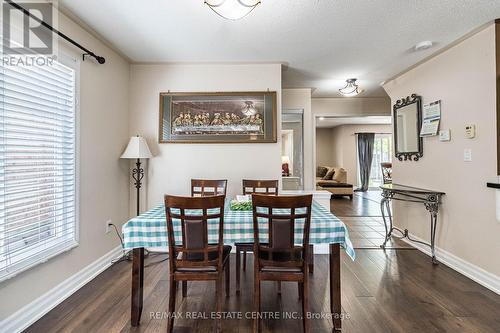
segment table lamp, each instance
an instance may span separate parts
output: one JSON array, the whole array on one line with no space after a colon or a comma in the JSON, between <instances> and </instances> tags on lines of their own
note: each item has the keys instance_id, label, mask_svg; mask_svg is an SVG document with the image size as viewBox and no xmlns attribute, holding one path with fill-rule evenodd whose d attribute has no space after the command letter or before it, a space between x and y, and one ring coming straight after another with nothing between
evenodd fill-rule
<instances>
[{"instance_id":1,"label":"table lamp","mask_svg":"<svg viewBox=\"0 0 500 333\"><path fill-rule=\"evenodd\" d=\"M289 156L283 156L281 157L282 161L282 176L290 176L289 166L290 160Z\"/></svg>"},{"instance_id":2,"label":"table lamp","mask_svg":"<svg viewBox=\"0 0 500 333\"><path fill-rule=\"evenodd\" d=\"M138 135L131 138L129 142L127 147L124 152L121 156L121 158L126 159L136 159L136 167L132 171L132 177L135 182L134 184L136 188L137 192L137 215L141 214L140 213L140 189L142 185L142 180L144 176L144 170L141 166L141 159L147 159L152 157L152 155L147 144L146 139Z\"/></svg>"}]
</instances>

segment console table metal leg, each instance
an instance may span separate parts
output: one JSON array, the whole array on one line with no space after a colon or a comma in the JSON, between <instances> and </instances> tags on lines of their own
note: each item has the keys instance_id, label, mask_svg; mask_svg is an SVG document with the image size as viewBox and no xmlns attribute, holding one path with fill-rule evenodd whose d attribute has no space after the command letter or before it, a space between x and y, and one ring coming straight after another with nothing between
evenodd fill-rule
<instances>
[{"instance_id":1,"label":"console table metal leg","mask_svg":"<svg viewBox=\"0 0 500 333\"><path fill-rule=\"evenodd\" d=\"M439 199L433 196L428 196L426 203L425 201L425 206L427 210L430 214L431 232L431 237L430 244L432 260L433 264L438 264L435 253L435 240L437 224L439 203Z\"/></svg>"},{"instance_id":2,"label":"console table metal leg","mask_svg":"<svg viewBox=\"0 0 500 333\"><path fill-rule=\"evenodd\" d=\"M392 233L394 229L393 225L391 209L390 204L391 200L388 198L383 198L381 201L381 211L385 229L386 233L386 236L384 242L380 247L385 249L386 245L386 243L390 240ZM389 225L387 225L387 220L388 218L389 222ZM387 213L387 218L386 217L386 211Z\"/></svg>"},{"instance_id":3,"label":"console table metal leg","mask_svg":"<svg viewBox=\"0 0 500 333\"><path fill-rule=\"evenodd\" d=\"M432 260L433 264L437 265L438 264L435 253L435 241L437 222L437 212L431 212L431 250Z\"/></svg>"},{"instance_id":4,"label":"console table metal leg","mask_svg":"<svg viewBox=\"0 0 500 333\"><path fill-rule=\"evenodd\" d=\"M390 232L388 228L385 213L385 201L388 199L383 198L380 203L380 207L382 216L384 222L385 232L385 238L384 242L380 247L384 249L385 249L386 244L390 236L389 234Z\"/></svg>"}]
</instances>

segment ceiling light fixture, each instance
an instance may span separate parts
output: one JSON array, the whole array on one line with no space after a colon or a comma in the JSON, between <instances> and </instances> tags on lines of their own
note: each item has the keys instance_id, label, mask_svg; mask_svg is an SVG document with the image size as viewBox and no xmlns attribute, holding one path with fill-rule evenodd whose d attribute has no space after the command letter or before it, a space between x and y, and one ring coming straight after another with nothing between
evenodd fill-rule
<instances>
[{"instance_id":1,"label":"ceiling light fixture","mask_svg":"<svg viewBox=\"0 0 500 333\"><path fill-rule=\"evenodd\" d=\"M363 92L364 90L359 87L356 83L357 79L356 78L346 79L346 86L343 88L339 89L339 91L343 96L348 97L352 97L357 95Z\"/></svg>"},{"instance_id":2,"label":"ceiling light fixture","mask_svg":"<svg viewBox=\"0 0 500 333\"><path fill-rule=\"evenodd\" d=\"M212 10L220 16L226 19L231 20L238 20L246 16L262 2L259 0L205 0L205 4L209 6Z\"/></svg>"}]
</instances>

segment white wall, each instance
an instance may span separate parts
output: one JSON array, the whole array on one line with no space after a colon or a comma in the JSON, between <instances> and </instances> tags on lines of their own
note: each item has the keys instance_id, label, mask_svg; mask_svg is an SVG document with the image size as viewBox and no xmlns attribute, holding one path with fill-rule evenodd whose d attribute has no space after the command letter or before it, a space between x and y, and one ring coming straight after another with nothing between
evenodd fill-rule
<instances>
[{"instance_id":1,"label":"white wall","mask_svg":"<svg viewBox=\"0 0 500 333\"><path fill-rule=\"evenodd\" d=\"M116 247L120 243L113 233L105 234L105 222L110 219L120 227L128 218L128 180L129 174L128 164L118 160L127 143L129 134L128 125L128 97L129 63L116 53L61 14L59 20L59 28L76 40L106 58L106 64L99 65L90 60L81 63L80 82L80 133L79 140L80 162L80 182L79 186L80 204L79 247L56 257L0 284L0 321L4 319L42 295ZM77 59L81 60L81 52L60 41L60 50L69 49Z\"/></svg>"},{"instance_id":2,"label":"white wall","mask_svg":"<svg viewBox=\"0 0 500 333\"><path fill-rule=\"evenodd\" d=\"M165 194L189 195L190 191L190 178L215 178L228 179L228 195L233 196L241 192L241 182L242 178L267 179L281 179L280 143L252 144L158 144L159 93L168 91L177 92L250 91L277 91L278 110L281 110L281 64L249 65L198 64L174 65L144 65L136 64L131 66L130 79L130 135L140 134L145 137L155 157L149 161L146 179L147 200L143 200L143 207L150 208L161 203ZM134 210L135 196L131 196L131 210ZM278 111L278 122L277 129L280 134L280 122L281 118Z\"/></svg>"},{"instance_id":3,"label":"white wall","mask_svg":"<svg viewBox=\"0 0 500 333\"><path fill-rule=\"evenodd\" d=\"M418 162L405 162L393 161L393 176L394 182L446 192L441 209L437 231L437 246L464 261L475 265L496 276L496 280L500 282L500 224L495 217L495 191L486 187L486 182L495 180L497 175L496 164L497 160L496 147L497 138L496 125L496 90L495 39L494 26L491 26L388 83L384 87L391 97L393 104L398 99L414 93L422 96L424 104L437 100L442 100L442 129L451 129L451 142L439 142L438 137L424 138L424 157ZM418 237L429 240L428 214L422 206L410 204L395 203L394 208L395 222L399 227L407 228ZM468 122L477 125L477 137L471 140L465 138L465 126ZM472 149L472 162L463 162L463 155L466 148Z\"/></svg>"}]
</instances>

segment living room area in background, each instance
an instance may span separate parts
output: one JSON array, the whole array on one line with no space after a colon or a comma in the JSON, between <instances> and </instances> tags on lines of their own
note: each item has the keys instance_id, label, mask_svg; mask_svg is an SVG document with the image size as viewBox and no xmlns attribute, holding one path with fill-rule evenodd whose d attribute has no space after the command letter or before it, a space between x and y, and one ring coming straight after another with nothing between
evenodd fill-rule
<instances>
[{"instance_id":1,"label":"living room area in background","mask_svg":"<svg viewBox=\"0 0 500 333\"><path fill-rule=\"evenodd\" d=\"M391 174L390 168L392 160L392 116L386 116L366 116L352 117L318 116L316 120L316 189L329 191L332 195L331 206L332 211L343 219L351 230L354 247L378 248L384 241L384 230L380 209L381 195L380 186L389 181ZM369 149L371 153L369 161L360 161L360 148L362 136L371 136ZM367 188L363 189L361 163L369 163L368 181Z\"/></svg>"}]
</instances>

